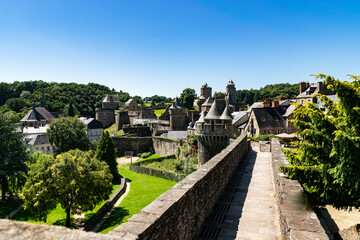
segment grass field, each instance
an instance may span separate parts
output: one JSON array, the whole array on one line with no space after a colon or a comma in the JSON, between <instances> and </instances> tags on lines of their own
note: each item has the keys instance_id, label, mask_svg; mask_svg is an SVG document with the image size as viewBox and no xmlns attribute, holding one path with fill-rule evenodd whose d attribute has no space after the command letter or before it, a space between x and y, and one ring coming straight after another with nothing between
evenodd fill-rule
<instances>
[{"instance_id":1,"label":"grass field","mask_svg":"<svg viewBox=\"0 0 360 240\"><path fill-rule=\"evenodd\" d=\"M119 135L124 135L123 129L119 129L121 130L117 132L115 131L116 127L116 124L115 123L109 127L104 130L108 131L110 134Z\"/></svg>"},{"instance_id":2,"label":"grass field","mask_svg":"<svg viewBox=\"0 0 360 240\"><path fill-rule=\"evenodd\" d=\"M38 224L42 224L55 225L65 226L66 214L64 209L58 204L57 207L48 214L46 223L42 221L36 221L34 217L30 212L26 210L22 210L12 217L12 220L29 222ZM85 215L85 220L89 219L92 215L96 213L107 200L105 200L100 203L91 211L86 212ZM121 186L119 185L113 185L113 190L110 196ZM72 216L71 221L72 225L74 221L74 220Z\"/></svg>"},{"instance_id":3,"label":"grass field","mask_svg":"<svg viewBox=\"0 0 360 240\"><path fill-rule=\"evenodd\" d=\"M121 203L113 212L105 222L99 230L99 232L104 234L114 229L122 223L126 222L133 215L138 213L145 207L153 201L159 196L177 183L177 182L167 180L151 176L136 173L129 170L129 165L125 165L120 167L119 168L119 173L130 181L130 191L123 201Z\"/></svg>"},{"instance_id":4,"label":"grass field","mask_svg":"<svg viewBox=\"0 0 360 240\"><path fill-rule=\"evenodd\" d=\"M154 114L159 117L164 113L166 109L158 109L160 110L156 110L155 109Z\"/></svg>"}]
</instances>

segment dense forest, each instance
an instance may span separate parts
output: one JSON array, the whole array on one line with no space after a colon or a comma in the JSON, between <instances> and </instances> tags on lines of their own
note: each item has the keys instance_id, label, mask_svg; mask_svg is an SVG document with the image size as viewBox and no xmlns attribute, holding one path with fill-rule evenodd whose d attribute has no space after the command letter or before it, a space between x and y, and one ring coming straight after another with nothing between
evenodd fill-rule
<instances>
[{"instance_id":1,"label":"dense forest","mask_svg":"<svg viewBox=\"0 0 360 240\"><path fill-rule=\"evenodd\" d=\"M237 96L237 100L240 104L240 102L247 104L245 105L250 105L255 102L259 101L263 101L266 98L278 98L282 97L289 98L293 98L299 94L299 85L297 84L282 83L278 84L271 84L259 89L259 90L254 89L246 90L237 90L236 94Z\"/></svg>"},{"instance_id":2,"label":"dense forest","mask_svg":"<svg viewBox=\"0 0 360 240\"><path fill-rule=\"evenodd\" d=\"M0 111L3 112L13 111L19 114L20 117L24 116L30 109L33 101L36 106L40 106L42 95L42 90L43 88L46 101L46 108L51 112L63 113L65 109L71 102L82 116L95 116L95 108L96 108L101 106L101 102L107 94L118 94L121 102L127 101L131 96L126 92L118 92L106 86L94 83L85 84L67 83L49 83L42 81L33 81L17 82L11 83L0 83Z\"/></svg>"}]
</instances>

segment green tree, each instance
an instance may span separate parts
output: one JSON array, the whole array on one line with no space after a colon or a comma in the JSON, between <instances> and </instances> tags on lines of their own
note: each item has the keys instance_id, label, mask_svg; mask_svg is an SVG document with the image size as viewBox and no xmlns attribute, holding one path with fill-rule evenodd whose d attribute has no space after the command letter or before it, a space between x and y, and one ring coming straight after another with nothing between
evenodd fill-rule
<instances>
[{"instance_id":1,"label":"green tree","mask_svg":"<svg viewBox=\"0 0 360 240\"><path fill-rule=\"evenodd\" d=\"M85 124L80 120L76 118L72 117L65 117L56 119L51 122L47 131L47 134L49 138L50 143L55 145L55 153L59 154L60 153L66 152L72 149L89 150L90 144L87 136L85 130Z\"/></svg>"},{"instance_id":2,"label":"green tree","mask_svg":"<svg viewBox=\"0 0 360 240\"><path fill-rule=\"evenodd\" d=\"M0 113L0 178L2 193L2 200L5 200L6 196L6 192L12 194L12 193L9 187L9 180L15 188L22 184L22 180L24 177L24 173L27 169L26 163L29 158L25 145L22 141L22 134L15 132L15 125L11 123Z\"/></svg>"},{"instance_id":3,"label":"green tree","mask_svg":"<svg viewBox=\"0 0 360 240\"><path fill-rule=\"evenodd\" d=\"M85 152L78 150L71 150L71 151L58 155L55 161L49 157L39 159L39 161L32 165L30 170L29 179L26 185L29 189L25 188L22 195L25 203L25 208L35 213L38 220L46 220L46 214L59 203L66 213L66 217L65 226L70 227L70 218L71 214L79 214L93 209L101 201L107 199L112 190L111 175L109 168L105 162L101 162L94 158L90 152Z\"/></svg>"},{"instance_id":4,"label":"green tree","mask_svg":"<svg viewBox=\"0 0 360 240\"><path fill-rule=\"evenodd\" d=\"M40 152L36 152L33 156L33 162L30 166L30 170L28 173L27 180L20 196L24 201L24 208L28 210L34 214L36 219L46 222L47 215L51 210L55 208L58 203L57 196L58 198L58 193L56 191L56 183L53 176L54 175L52 166L55 164L55 158L51 155L45 154Z\"/></svg>"},{"instance_id":5,"label":"green tree","mask_svg":"<svg viewBox=\"0 0 360 240\"><path fill-rule=\"evenodd\" d=\"M195 100L197 96L195 90L190 88L185 88L187 89L184 89L179 98L182 102L186 109L191 110L193 109L194 100Z\"/></svg>"},{"instance_id":6,"label":"green tree","mask_svg":"<svg viewBox=\"0 0 360 240\"><path fill-rule=\"evenodd\" d=\"M23 108L28 107L30 105L25 99L21 98L11 98L6 101L6 105L11 109L16 112L20 112Z\"/></svg>"},{"instance_id":7,"label":"green tree","mask_svg":"<svg viewBox=\"0 0 360 240\"><path fill-rule=\"evenodd\" d=\"M352 76L353 82L343 82L330 76L320 74L316 77L324 79L324 83L328 85L328 88L337 92L339 102L335 103L329 98L322 96L321 99L325 104L326 112L322 111L314 103L309 103L305 106L298 106L294 112L295 116L294 124L298 128L303 141L298 144L298 149L286 153L291 166L282 166L281 170L289 174L290 178L298 179L313 201L318 205L323 205L330 204L337 208L351 209L353 207L360 208L360 180L359 176L360 168L360 76Z\"/></svg>"},{"instance_id":8,"label":"green tree","mask_svg":"<svg viewBox=\"0 0 360 240\"><path fill-rule=\"evenodd\" d=\"M111 174L113 175L113 180L118 174L116 158L116 153L113 141L108 131L103 131L96 149L96 157L99 161L103 161L107 163L110 169Z\"/></svg>"}]
</instances>

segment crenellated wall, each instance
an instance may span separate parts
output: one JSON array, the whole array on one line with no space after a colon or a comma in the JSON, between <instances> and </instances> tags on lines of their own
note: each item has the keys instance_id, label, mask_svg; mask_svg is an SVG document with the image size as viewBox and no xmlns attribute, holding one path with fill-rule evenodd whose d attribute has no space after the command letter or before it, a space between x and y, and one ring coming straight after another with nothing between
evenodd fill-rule
<instances>
[{"instance_id":1,"label":"crenellated wall","mask_svg":"<svg viewBox=\"0 0 360 240\"><path fill-rule=\"evenodd\" d=\"M249 142L243 134L225 149L207 162L195 172L189 175L184 179L159 197L139 213L128 219L128 221L109 233L109 235L119 237L122 239L172 239L174 240L179 239L186 240L195 238L199 232L205 220L208 216L237 167L249 150Z\"/></svg>"}]
</instances>

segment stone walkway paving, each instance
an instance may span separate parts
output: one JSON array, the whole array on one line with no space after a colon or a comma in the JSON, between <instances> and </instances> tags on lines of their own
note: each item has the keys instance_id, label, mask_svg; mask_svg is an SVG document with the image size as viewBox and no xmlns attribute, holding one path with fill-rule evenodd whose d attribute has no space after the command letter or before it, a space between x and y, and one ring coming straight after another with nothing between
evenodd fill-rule
<instances>
[{"instance_id":1,"label":"stone walkway paving","mask_svg":"<svg viewBox=\"0 0 360 240\"><path fill-rule=\"evenodd\" d=\"M276 213L276 202L270 162L270 152L260 152L258 147L253 147L247 155L243 164L239 166L226 188L224 192L205 225L200 234L199 239L219 239L223 240L238 239L271 240L280 239L280 230L278 217Z\"/></svg>"}]
</instances>

